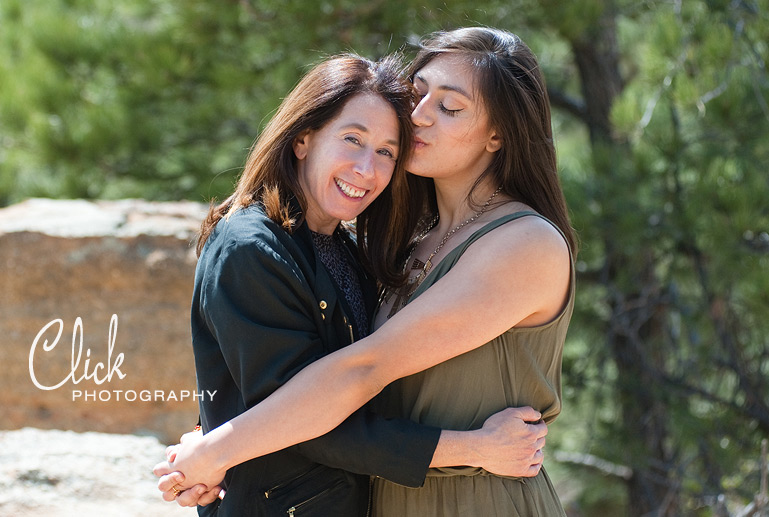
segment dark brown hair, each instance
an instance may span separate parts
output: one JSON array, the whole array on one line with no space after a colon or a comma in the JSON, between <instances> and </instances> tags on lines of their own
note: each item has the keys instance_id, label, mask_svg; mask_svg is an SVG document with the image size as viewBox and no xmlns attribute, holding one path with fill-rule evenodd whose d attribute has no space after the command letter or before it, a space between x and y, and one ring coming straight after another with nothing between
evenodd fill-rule
<instances>
[{"instance_id":1,"label":"dark brown hair","mask_svg":"<svg viewBox=\"0 0 769 517\"><path fill-rule=\"evenodd\" d=\"M409 229L415 224L405 204L409 198L409 188L403 165L408 159L412 147L413 133L410 115L414 105L413 89L403 78L401 62L396 56L388 56L376 63L351 53L327 59L311 69L281 103L277 111L253 145L234 193L222 203L212 206L201 228L197 246L198 256L216 224L237 210L260 202L268 216L290 233L303 222L307 205L305 195L299 183L292 143L304 130L318 130L339 114L348 100L359 94L376 94L391 105L397 116L399 124L399 154L391 182L357 219L356 228L358 245L364 264L379 280L388 283L397 283L402 276L398 261L399 255L407 244ZM301 212L291 211L292 199L296 200Z\"/></svg>"},{"instance_id":2,"label":"dark brown hair","mask_svg":"<svg viewBox=\"0 0 769 517\"><path fill-rule=\"evenodd\" d=\"M557 173L556 156L552 133L549 97L536 57L525 43L516 35L497 29L481 27L472 27L431 34L421 42L419 52L409 68L411 77L437 56L449 53L464 57L476 73L476 86L488 114L490 124L503 141L502 148L496 152L491 164L474 185L473 191L484 178L491 176L495 184L513 199L525 203L550 220L563 232L573 253L577 253L577 239L569 219L568 211ZM472 200L472 189L467 199ZM427 200L433 208L434 201ZM422 210L420 205L412 210Z\"/></svg>"}]
</instances>

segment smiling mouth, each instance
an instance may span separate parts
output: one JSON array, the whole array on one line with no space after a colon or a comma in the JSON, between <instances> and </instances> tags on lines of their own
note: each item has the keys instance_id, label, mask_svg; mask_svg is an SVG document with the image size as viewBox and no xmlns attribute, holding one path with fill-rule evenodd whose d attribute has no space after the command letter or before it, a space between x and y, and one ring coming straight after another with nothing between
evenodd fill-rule
<instances>
[{"instance_id":1,"label":"smiling mouth","mask_svg":"<svg viewBox=\"0 0 769 517\"><path fill-rule=\"evenodd\" d=\"M362 198L367 192L367 190L360 189L353 186L341 180L342 179L335 178L335 182L341 191L347 196L353 198Z\"/></svg>"}]
</instances>

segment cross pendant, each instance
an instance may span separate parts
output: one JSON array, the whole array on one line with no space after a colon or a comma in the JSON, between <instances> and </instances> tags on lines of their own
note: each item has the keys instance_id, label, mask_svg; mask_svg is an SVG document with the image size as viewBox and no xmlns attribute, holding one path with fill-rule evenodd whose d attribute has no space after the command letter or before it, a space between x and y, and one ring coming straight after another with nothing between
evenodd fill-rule
<instances>
[{"instance_id":1,"label":"cross pendant","mask_svg":"<svg viewBox=\"0 0 769 517\"><path fill-rule=\"evenodd\" d=\"M419 259L415 257L411 267L412 270L421 270L425 274L430 271L432 266L431 257L425 262L423 262Z\"/></svg>"}]
</instances>

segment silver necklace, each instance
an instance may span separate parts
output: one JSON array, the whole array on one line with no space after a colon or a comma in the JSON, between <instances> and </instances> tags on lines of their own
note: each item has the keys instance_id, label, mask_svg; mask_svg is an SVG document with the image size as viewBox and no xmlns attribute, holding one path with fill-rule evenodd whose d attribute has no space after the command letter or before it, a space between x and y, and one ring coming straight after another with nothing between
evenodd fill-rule
<instances>
[{"instance_id":1,"label":"silver necklace","mask_svg":"<svg viewBox=\"0 0 769 517\"><path fill-rule=\"evenodd\" d=\"M411 265L411 270L422 270L414 277L409 279L405 285L397 290L397 297L388 315L388 319L404 306L423 281L433 266L432 260L444 246L452 236L456 234L459 230L477 219L488 210L493 200L502 189L501 185L492 194L482 207L469 218L447 232L434 250L424 262L415 257ZM440 219L437 214L424 231L416 238L406 262L407 265L417 246L436 225ZM385 300L389 299L388 295Z\"/></svg>"}]
</instances>

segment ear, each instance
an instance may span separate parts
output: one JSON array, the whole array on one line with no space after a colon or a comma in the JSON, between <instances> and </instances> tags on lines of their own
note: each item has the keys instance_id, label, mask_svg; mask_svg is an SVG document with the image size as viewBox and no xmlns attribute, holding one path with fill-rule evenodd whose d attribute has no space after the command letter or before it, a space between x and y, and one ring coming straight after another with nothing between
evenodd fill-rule
<instances>
[{"instance_id":1,"label":"ear","mask_svg":"<svg viewBox=\"0 0 769 517\"><path fill-rule=\"evenodd\" d=\"M491 133L488 142L487 140L486 150L491 153L496 152L501 149L503 142L502 138L497 135L496 131Z\"/></svg>"},{"instance_id":2,"label":"ear","mask_svg":"<svg viewBox=\"0 0 769 517\"><path fill-rule=\"evenodd\" d=\"M296 137L292 143L292 147L295 155L298 160L302 160L305 159L308 153L308 138L311 130L304 130Z\"/></svg>"}]
</instances>

